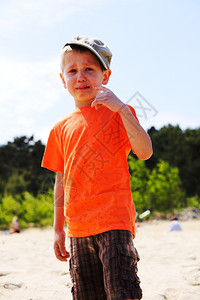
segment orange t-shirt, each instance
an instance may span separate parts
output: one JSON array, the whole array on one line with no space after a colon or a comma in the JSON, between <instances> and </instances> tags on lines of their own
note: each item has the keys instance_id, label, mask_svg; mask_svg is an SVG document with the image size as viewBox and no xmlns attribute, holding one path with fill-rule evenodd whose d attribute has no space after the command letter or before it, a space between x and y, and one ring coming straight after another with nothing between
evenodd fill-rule
<instances>
[{"instance_id":1,"label":"orange t-shirt","mask_svg":"<svg viewBox=\"0 0 200 300\"><path fill-rule=\"evenodd\" d=\"M63 120L57 123L51 131L49 137L42 162L42 166L56 172L64 172L65 203L65 214L67 222L68 235L72 237L83 237L98 234L110 230L128 230L135 234L134 224L135 216L135 209L131 194L129 168L128 167L127 156L131 149L131 146L123 123L119 114L113 112L104 106L97 110L89 106L77 108L68 116ZM135 110L129 106L130 110L136 118Z\"/></svg>"}]
</instances>

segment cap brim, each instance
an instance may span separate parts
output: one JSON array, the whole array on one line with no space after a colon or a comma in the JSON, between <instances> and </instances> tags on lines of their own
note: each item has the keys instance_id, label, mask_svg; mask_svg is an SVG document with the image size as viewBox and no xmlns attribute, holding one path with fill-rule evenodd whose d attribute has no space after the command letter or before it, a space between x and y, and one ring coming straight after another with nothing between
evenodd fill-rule
<instances>
[{"instance_id":1,"label":"cap brim","mask_svg":"<svg viewBox=\"0 0 200 300\"><path fill-rule=\"evenodd\" d=\"M104 61L97 51L94 50L91 46L84 43L78 42L67 42L69 43L65 44L63 48L65 48L68 44L69 46L72 45L77 45L87 48L97 56L105 68L105 69L109 69L109 68Z\"/></svg>"}]
</instances>

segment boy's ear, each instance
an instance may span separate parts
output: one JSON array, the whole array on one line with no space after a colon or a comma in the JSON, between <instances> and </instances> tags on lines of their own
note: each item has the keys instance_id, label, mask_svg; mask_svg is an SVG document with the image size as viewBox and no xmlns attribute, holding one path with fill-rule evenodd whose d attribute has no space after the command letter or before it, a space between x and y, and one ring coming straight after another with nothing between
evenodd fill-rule
<instances>
[{"instance_id":1,"label":"boy's ear","mask_svg":"<svg viewBox=\"0 0 200 300\"><path fill-rule=\"evenodd\" d=\"M107 69L103 71L103 77L102 84L105 85L108 83L111 73L111 70L109 69Z\"/></svg>"},{"instance_id":2,"label":"boy's ear","mask_svg":"<svg viewBox=\"0 0 200 300\"><path fill-rule=\"evenodd\" d=\"M60 77L62 81L64 88L67 89L66 83L64 78L62 74L63 73L60 73Z\"/></svg>"}]
</instances>

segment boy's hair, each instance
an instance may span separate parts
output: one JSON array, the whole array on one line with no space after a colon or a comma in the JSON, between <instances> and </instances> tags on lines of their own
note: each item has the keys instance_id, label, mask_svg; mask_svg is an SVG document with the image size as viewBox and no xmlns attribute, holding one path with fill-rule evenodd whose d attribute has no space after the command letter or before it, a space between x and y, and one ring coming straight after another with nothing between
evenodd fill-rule
<instances>
[{"instance_id":1,"label":"boy's hair","mask_svg":"<svg viewBox=\"0 0 200 300\"><path fill-rule=\"evenodd\" d=\"M71 41L64 45L61 55L61 69L63 70L64 59L67 52L74 50L82 52L88 51L91 53L99 60L101 68L103 67L103 69L101 70L110 69L110 65L112 56L112 54L108 47L100 40L99 39L87 36L77 36Z\"/></svg>"},{"instance_id":2,"label":"boy's hair","mask_svg":"<svg viewBox=\"0 0 200 300\"><path fill-rule=\"evenodd\" d=\"M102 71L106 70L106 69L103 65L102 63L96 55L94 55L94 53L88 49L82 46L78 45L68 45L64 47L62 52L61 53L61 61L60 65L62 72L63 70L65 59L65 55L73 50L77 51L81 53L88 52L92 54L99 63L100 66Z\"/></svg>"}]
</instances>

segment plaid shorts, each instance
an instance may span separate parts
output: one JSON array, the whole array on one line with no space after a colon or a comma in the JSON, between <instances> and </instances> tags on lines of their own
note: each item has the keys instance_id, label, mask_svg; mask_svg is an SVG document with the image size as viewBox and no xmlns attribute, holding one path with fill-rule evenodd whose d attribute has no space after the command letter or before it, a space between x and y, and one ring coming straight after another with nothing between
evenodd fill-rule
<instances>
[{"instance_id":1,"label":"plaid shorts","mask_svg":"<svg viewBox=\"0 0 200 300\"><path fill-rule=\"evenodd\" d=\"M69 264L70 264L70 272L73 285L72 289L73 299L76 300L111 300L134 299L142 299L142 291L140 287L140 281L137 275L137 263L139 260L139 256L136 249L133 244L133 236L131 232L123 230L112 230L98 235L80 238L70 238L70 246L71 256Z\"/></svg>"}]
</instances>

